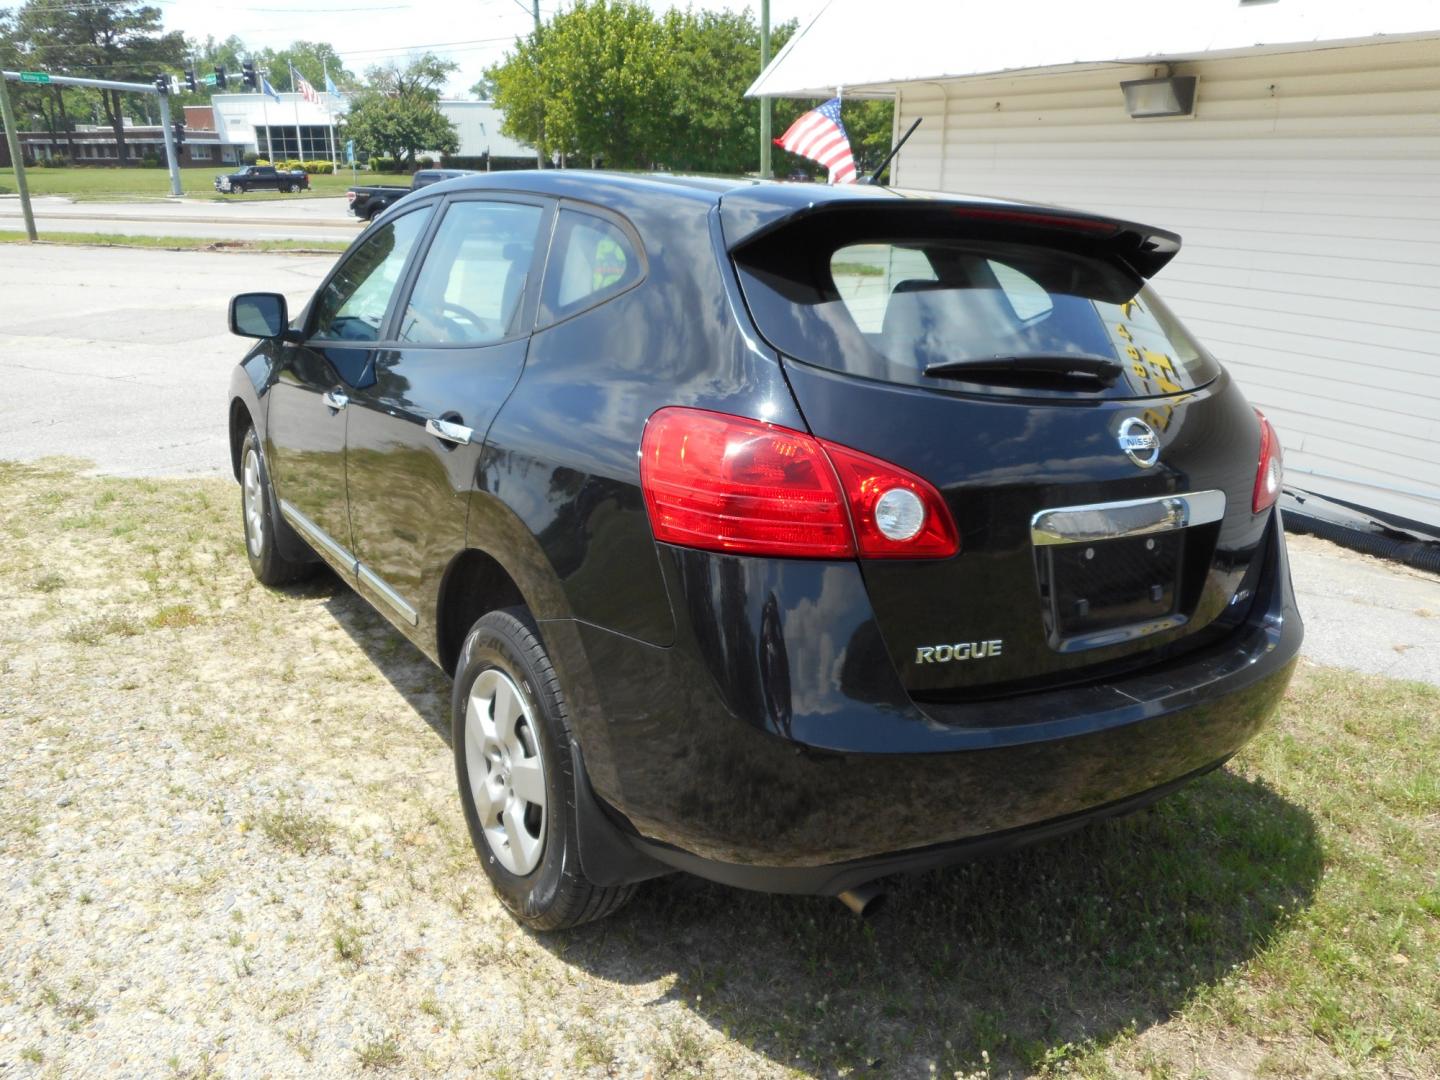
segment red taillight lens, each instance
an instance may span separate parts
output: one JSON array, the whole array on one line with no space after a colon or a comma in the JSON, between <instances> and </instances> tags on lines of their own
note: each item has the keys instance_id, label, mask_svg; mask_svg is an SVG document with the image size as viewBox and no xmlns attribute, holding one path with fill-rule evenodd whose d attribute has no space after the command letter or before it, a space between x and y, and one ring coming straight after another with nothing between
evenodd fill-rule
<instances>
[{"instance_id":1,"label":"red taillight lens","mask_svg":"<svg viewBox=\"0 0 1440 1080\"><path fill-rule=\"evenodd\" d=\"M1257 514L1275 504L1280 493L1283 474L1283 457L1281 445L1273 426L1259 409L1255 409L1261 428L1261 438L1257 473L1253 492L1252 509Z\"/></svg>"},{"instance_id":2,"label":"red taillight lens","mask_svg":"<svg viewBox=\"0 0 1440 1080\"><path fill-rule=\"evenodd\" d=\"M711 550L798 557L839 558L853 556L853 539L837 480L817 441L807 434L751 420L685 408L665 408L652 415L642 439L641 482L656 539L669 543Z\"/></svg>"},{"instance_id":3,"label":"red taillight lens","mask_svg":"<svg viewBox=\"0 0 1440 1080\"><path fill-rule=\"evenodd\" d=\"M709 550L788 557L849 558L859 553L867 557L945 558L959 550L954 524L936 489L916 476L871 457L788 428L713 412L674 407L656 411L647 424L641 445L641 483L654 535L663 542Z\"/></svg>"},{"instance_id":4,"label":"red taillight lens","mask_svg":"<svg viewBox=\"0 0 1440 1080\"><path fill-rule=\"evenodd\" d=\"M822 440L821 445L834 465L845 492L861 557L879 558L947 558L957 553L959 546L958 534L949 512L937 490L925 480L874 457Z\"/></svg>"}]
</instances>

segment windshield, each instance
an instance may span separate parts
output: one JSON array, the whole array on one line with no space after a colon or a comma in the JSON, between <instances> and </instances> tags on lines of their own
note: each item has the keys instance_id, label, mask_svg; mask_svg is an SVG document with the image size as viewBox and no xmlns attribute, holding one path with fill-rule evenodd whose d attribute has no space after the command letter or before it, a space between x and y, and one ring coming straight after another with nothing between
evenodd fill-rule
<instances>
[{"instance_id":1,"label":"windshield","mask_svg":"<svg viewBox=\"0 0 1440 1080\"><path fill-rule=\"evenodd\" d=\"M1080 388L1109 397L1146 397L1180 393L1211 381L1220 369L1144 282L1119 261L1033 242L939 237L864 237L864 242L830 241L806 258L795 250L805 239L791 235L782 258L750 251L737 255L746 295L761 331L778 349L800 360L860 376L917 385L962 389L969 379L986 390L1076 392L1063 373L1023 364L1024 358L1080 356L1111 361L1122 368L1112 384Z\"/></svg>"}]
</instances>

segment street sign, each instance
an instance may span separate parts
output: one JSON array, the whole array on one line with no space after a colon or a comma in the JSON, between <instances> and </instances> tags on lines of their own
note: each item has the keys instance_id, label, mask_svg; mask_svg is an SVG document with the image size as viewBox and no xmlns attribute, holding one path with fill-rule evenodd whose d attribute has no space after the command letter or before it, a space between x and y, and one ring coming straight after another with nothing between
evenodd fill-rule
<instances>
[{"instance_id":1,"label":"street sign","mask_svg":"<svg viewBox=\"0 0 1440 1080\"><path fill-rule=\"evenodd\" d=\"M44 84L48 84L51 78L49 74L44 72L22 71L19 77L19 81L27 83Z\"/></svg>"},{"instance_id":2,"label":"street sign","mask_svg":"<svg viewBox=\"0 0 1440 1080\"><path fill-rule=\"evenodd\" d=\"M208 86L215 86L217 83L217 76L214 74L210 74L203 77L203 83Z\"/></svg>"}]
</instances>

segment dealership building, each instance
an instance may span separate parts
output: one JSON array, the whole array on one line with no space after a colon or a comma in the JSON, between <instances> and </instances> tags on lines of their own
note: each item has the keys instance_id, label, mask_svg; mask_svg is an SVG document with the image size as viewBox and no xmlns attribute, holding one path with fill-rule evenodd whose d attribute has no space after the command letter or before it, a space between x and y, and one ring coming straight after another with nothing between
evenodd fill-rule
<instances>
[{"instance_id":1,"label":"dealership building","mask_svg":"<svg viewBox=\"0 0 1440 1080\"><path fill-rule=\"evenodd\" d=\"M272 159L325 160L344 161L345 155L343 136L337 130L348 104L344 98L320 92L312 103L297 93L281 93L277 98L260 93L215 95L212 99L214 127L221 142L243 146L245 150ZM456 156L470 158L488 157L495 162L534 162L535 151L500 133L501 112L489 101L441 100L439 110L455 127L461 143Z\"/></svg>"}]
</instances>

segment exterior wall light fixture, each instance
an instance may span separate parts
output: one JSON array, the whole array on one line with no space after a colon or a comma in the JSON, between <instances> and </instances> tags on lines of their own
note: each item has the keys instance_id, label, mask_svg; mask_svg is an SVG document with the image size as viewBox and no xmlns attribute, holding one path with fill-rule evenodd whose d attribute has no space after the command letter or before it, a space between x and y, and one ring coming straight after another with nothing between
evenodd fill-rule
<instances>
[{"instance_id":1,"label":"exterior wall light fixture","mask_svg":"<svg viewBox=\"0 0 1440 1080\"><path fill-rule=\"evenodd\" d=\"M1169 76L1160 78L1126 81L1120 84L1125 97L1127 111L1132 118L1187 116L1193 113L1197 76Z\"/></svg>"}]
</instances>

